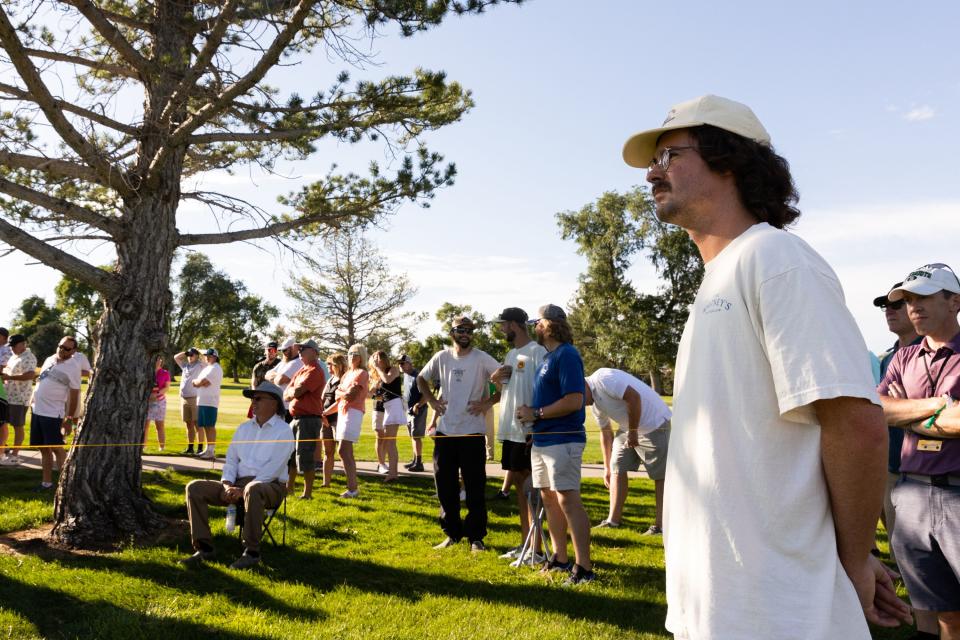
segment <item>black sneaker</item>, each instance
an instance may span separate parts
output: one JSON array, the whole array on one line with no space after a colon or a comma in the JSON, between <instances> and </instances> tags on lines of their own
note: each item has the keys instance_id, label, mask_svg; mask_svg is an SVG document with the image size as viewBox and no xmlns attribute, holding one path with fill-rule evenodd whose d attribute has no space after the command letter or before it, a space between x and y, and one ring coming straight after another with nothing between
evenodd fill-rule
<instances>
[{"instance_id":1,"label":"black sneaker","mask_svg":"<svg viewBox=\"0 0 960 640\"><path fill-rule=\"evenodd\" d=\"M564 586L574 586L580 584L594 581L596 579L596 575L594 571L585 569L576 563L568 578L563 582Z\"/></svg>"},{"instance_id":2,"label":"black sneaker","mask_svg":"<svg viewBox=\"0 0 960 640\"><path fill-rule=\"evenodd\" d=\"M56 485L52 484L50 486L46 486L41 483L35 486L32 490L35 493L49 493L54 491Z\"/></svg>"},{"instance_id":3,"label":"black sneaker","mask_svg":"<svg viewBox=\"0 0 960 640\"><path fill-rule=\"evenodd\" d=\"M410 469L417 464L417 460L415 457L414 459L403 465L405 469Z\"/></svg>"},{"instance_id":4,"label":"black sneaker","mask_svg":"<svg viewBox=\"0 0 960 640\"><path fill-rule=\"evenodd\" d=\"M470 548L472 553L479 553L487 550L482 540L476 540L470 542Z\"/></svg>"},{"instance_id":5,"label":"black sneaker","mask_svg":"<svg viewBox=\"0 0 960 640\"><path fill-rule=\"evenodd\" d=\"M570 560L561 562L552 557L549 561L545 562L541 569L542 572L546 573L554 571L559 571L568 572L572 571L574 565Z\"/></svg>"},{"instance_id":6,"label":"black sneaker","mask_svg":"<svg viewBox=\"0 0 960 640\"><path fill-rule=\"evenodd\" d=\"M411 472L424 472L425 470L423 465L422 462L418 462L407 469Z\"/></svg>"},{"instance_id":7,"label":"black sneaker","mask_svg":"<svg viewBox=\"0 0 960 640\"><path fill-rule=\"evenodd\" d=\"M491 498L491 500L509 500L509 493L501 490L494 494Z\"/></svg>"},{"instance_id":8,"label":"black sneaker","mask_svg":"<svg viewBox=\"0 0 960 640\"><path fill-rule=\"evenodd\" d=\"M193 445L190 445L184 450L180 452L180 455L189 456L193 456L194 454L194 450Z\"/></svg>"}]
</instances>

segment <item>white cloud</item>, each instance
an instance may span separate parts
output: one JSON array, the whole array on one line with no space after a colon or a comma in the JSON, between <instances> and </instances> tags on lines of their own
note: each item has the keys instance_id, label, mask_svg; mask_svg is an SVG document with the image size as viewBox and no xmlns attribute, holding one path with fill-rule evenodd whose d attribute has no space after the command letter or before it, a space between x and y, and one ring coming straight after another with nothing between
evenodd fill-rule
<instances>
[{"instance_id":1,"label":"white cloud","mask_svg":"<svg viewBox=\"0 0 960 640\"><path fill-rule=\"evenodd\" d=\"M934 109L928 105L923 105L913 108L903 115L903 118L908 121L913 122L923 121L932 119L936 114Z\"/></svg>"}]
</instances>

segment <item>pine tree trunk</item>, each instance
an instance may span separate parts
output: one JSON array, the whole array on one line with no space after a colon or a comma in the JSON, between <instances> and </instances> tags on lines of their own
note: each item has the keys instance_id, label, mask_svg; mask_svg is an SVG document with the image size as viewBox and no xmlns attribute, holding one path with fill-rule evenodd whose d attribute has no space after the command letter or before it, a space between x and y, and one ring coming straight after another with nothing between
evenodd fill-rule
<instances>
[{"instance_id":1,"label":"pine tree trunk","mask_svg":"<svg viewBox=\"0 0 960 640\"><path fill-rule=\"evenodd\" d=\"M165 322L171 302L169 283L171 264L176 245L175 215L179 194L179 162L174 162L170 170L172 175L151 199L145 197L129 212L137 224L150 226L151 234L130 234L118 247L117 273L122 281L121 293L106 300L94 370L95 374L87 393L85 415L78 429L74 447L70 450L56 493L52 536L55 542L71 547L101 548L150 534L165 525L165 520L155 513L142 490L141 443L149 393L154 383L154 361L166 348Z\"/></svg>"}]
</instances>

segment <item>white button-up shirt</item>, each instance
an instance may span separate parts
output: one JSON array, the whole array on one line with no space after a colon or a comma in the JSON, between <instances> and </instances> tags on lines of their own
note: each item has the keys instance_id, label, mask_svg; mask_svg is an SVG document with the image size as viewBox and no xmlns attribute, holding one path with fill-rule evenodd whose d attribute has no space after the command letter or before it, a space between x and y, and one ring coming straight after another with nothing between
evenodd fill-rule
<instances>
[{"instance_id":1,"label":"white button-up shirt","mask_svg":"<svg viewBox=\"0 0 960 640\"><path fill-rule=\"evenodd\" d=\"M222 472L222 480L233 483L240 477L252 476L258 481L268 482L278 480L285 483L288 479L288 461L295 448L293 431L280 415L275 415L260 427L254 418L244 422L236 430L227 451L226 459Z\"/></svg>"}]
</instances>

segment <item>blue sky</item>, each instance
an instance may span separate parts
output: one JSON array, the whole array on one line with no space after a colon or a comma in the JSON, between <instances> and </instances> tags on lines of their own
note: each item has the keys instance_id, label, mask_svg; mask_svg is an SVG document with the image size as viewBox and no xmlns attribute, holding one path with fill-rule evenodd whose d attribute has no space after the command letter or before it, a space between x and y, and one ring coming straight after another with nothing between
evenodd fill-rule
<instances>
[{"instance_id":1,"label":"blue sky","mask_svg":"<svg viewBox=\"0 0 960 640\"><path fill-rule=\"evenodd\" d=\"M372 236L391 257L391 268L408 273L421 290L410 308L432 312L444 301L470 304L490 316L505 306L568 303L584 264L571 243L560 241L553 218L557 211L579 208L607 190L624 190L643 182L644 173L624 165L619 153L629 134L659 124L672 104L706 93L716 93L750 104L770 132L776 149L790 161L801 196L802 219L794 231L822 253L841 277L848 303L872 349L881 350L891 341L881 315L869 302L915 266L938 260L959 267L957 233L960 229L960 181L954 157L959 139L960 52L954 44L960 6L953 2L848 2L760 3L533 0L522 6L499 6L479 17L455 18L436 30L405 39L392 32L372 45L381 65L351 72L354 80L410 71L417 66L443 70L473 92L477 105L460 123L424 137L427 145L458 164L457 184L439 194L428 210L408 205ZM282 168L289 179L239 172L237 176L207 176L205 187L226 189L276 209L275 195L295 190L334 163L361 171L370 159L384 159L380 146L324 144L309 161ZM208 250L214 262L285 308L276 284L288 272L287 258L241 245ZM0 319L8 318L18 301L30 293L51 294L57 275L18 254L0 259L7 283ZM270 79L281 88L310 92L328 86L343 64L331 65L320 51L308 63L278 71ZM630 273L641 290L657 288L652 269L641 259ZM205 228L194 210L182 210L180 229Z\"/></svg>"}]
</instances>

